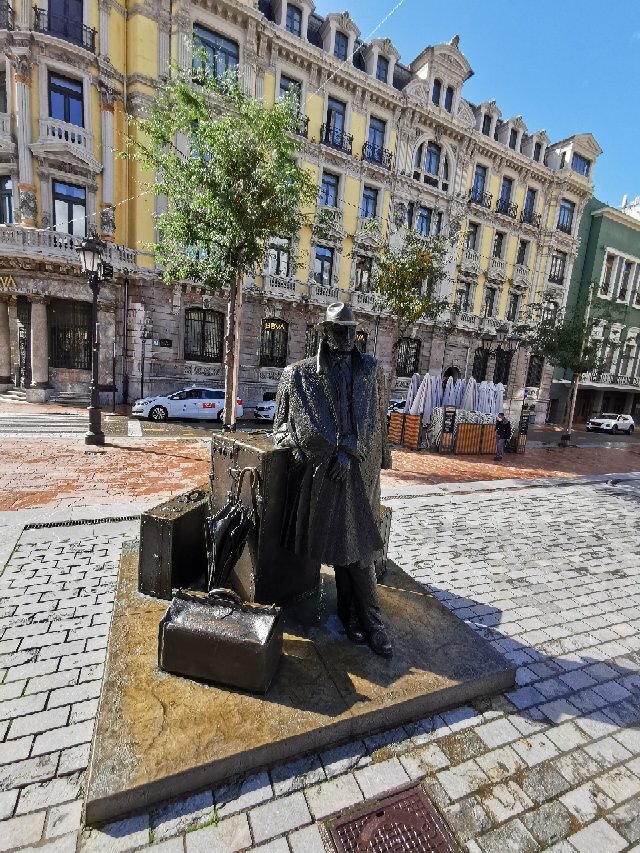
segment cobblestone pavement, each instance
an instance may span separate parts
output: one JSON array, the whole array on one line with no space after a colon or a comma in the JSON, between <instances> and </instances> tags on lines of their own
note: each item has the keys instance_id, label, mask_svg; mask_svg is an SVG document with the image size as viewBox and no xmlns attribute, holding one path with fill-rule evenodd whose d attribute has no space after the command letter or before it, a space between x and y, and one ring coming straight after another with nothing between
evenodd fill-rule
<instances>
[{"instance_id":1,"label":"cobblestone pavement","mask_svg":"<svg viewBox=\"0 0 640 853\"><path fill-rule=\"evenodd\" d=\"M640 651L639 480L617 483L570 483L504 489L481 483L389 498L394 511L390 556L518 666L517 688L505 695L463 707L202 792L105 827L80 833L81 801L105 653L118 556L124 540L137 534L135 521L25 530L0 581L0 851L19 849L90 853L149 849L165 853L212 853L250 849L273 853L321 853L325 848L324 817L424 775L424 784L466 850L477 853L549 849L561 853L640 850Z\"/></svg>"}]
</instances>

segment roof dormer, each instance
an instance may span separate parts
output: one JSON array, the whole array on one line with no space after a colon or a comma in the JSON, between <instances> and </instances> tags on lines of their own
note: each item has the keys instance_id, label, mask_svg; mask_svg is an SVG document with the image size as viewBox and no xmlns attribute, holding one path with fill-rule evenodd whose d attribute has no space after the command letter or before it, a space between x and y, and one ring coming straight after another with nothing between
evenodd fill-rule
<instances>
[{"instance_id":1,"label":"roof dormer","mask_svg":"<svg viewBox=\"0 0 640 853\"><path fill-rule=\"evenodd\" d=\"M474 109L474 113L476 120L476 130L489 138L493 139L495 134L496 128L501 116L501 112L497 106L495 99L481 104Z\"/></svg>"},{"instance_id":2,"label":"roof dormer","mask_svg":"<svg viewBox=\"0 0 640 853\"><path fill-rule=\"evenodd\" d=\"M356 42L360 35L360 31L351 18L347 11L340 13L331 13L327 15L319 31L324 50L341 61L350 61L354 53Z\"/></svg>"},{"instance_id":3,"label":"roof dormer","mask_svg":"<svg viewBox=\"0 0 640 853\"><path fill-rule=\"evenodd\" d=\"M516 116L508 119L498 124L494 136L495 139L513 150L519 152L522 140L526 132L526 126L521 116Z\"/></svg>"},{"instance_id":4,"label":"roof dormer","mask_svg":"<svg viewBox=\"0 0 640 853\"><path fill-rule=\"evenodd\" d=\"M395 66L400 57L399 53L388 38L372 40L363 50L366 72L380 81L384 83L392 84Z\"/></svg>"},{"instance_id":5,"label":"roof dormer","mask_svg":"<svg viewBox=\"0 0 640 853\"><path fill-rule=\"evenodd\" d=\"M451 113L457 115L463 83L472 76L473 72L466 58L459 48L459 36L456 35L449 43L426 47L412 62L409 67L411 72L426 83L431 93L431 102Z\"/></svg>"},{"instance_id":6,"label":"roof dormer","mask_svg":"<svg viewBox=\"0 0 640 853\"><path fill-rule=\"evenodd\" d=\"M523 155L529 157L536 162L544 164L546 152L550 141L545 130L542 130L523 137L520 150Z\"/></svg>"},{"instance_id":7,"label":"roof dormer","mask_svg":"<svg viewBox=\"0 0 640 853\"><path fill-rule=\"evenodd\" d=\"M315 6L312 0L274 0L273 7L273 12L276 23L283 28L292 34L306 40L307 38L309 19L315 10Z\"/></svg>"},{"instance_id":8,"label":"roof dormer","mask_svg":"<svg viewBox=\"0 0 640 853\"><path fill-rule=\"evenodd\" d=\"M548 146L546 164L550 168L557 171L567 170L581 176L591 183L593 167L595 160L603 152L592 134L578 134Z\"/></svg>"}]
</instances>

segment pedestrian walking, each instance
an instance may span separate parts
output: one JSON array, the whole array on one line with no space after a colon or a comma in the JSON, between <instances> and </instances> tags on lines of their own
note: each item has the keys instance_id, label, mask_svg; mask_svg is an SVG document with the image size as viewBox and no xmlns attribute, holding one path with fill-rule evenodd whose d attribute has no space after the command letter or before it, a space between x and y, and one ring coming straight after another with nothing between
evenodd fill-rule
<instances>
[{"instance_id":1,"label":"pedestrian walking","mask_svg":"<svg viewBox=\"0 0 640 853\"><path fill-rule=\"evenodd\" d=\"M494 456L495 461L501 461L504 454L505 442L511 438L512 427L510 421L505 416L503 412L499 412L497 416L495 427L496 434L497 450L495 458Z\"/></svg>"}]
</instances>

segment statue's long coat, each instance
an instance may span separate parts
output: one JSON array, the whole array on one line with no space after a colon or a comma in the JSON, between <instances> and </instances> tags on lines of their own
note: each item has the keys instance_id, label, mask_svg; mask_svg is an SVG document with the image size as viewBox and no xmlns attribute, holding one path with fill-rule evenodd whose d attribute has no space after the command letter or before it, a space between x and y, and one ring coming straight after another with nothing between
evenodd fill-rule
<instances>
[{"instance_id":1,"label":"statue's long coat","mask_svg":"<svg viewBox=\"0 0 640 853\"><path fill-rule=\"evenodd\" d=\"M322 341L317 357L303 360L288 366L283 372L278 389L274 427L275 441L280 446L298 446L305 458L305 465L290 472L282 544L299 554L312 556L329 565L369 564L382 553L382 543L378 530L381 468L391 468L391 460L386 431L386 400L384 375L376 360L353 349L351 358L352 378L352 411L357 440L357 450L363 461L353 458L347 476L341 483L330 479L326 474L338 448L338 401L331 377L327 344Z\"/></svg>"}]
</instances>

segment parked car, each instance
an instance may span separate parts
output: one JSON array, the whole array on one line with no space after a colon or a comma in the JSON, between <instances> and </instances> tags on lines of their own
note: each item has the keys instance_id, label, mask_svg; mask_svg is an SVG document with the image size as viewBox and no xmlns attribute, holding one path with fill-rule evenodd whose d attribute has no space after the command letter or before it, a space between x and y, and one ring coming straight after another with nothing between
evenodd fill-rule
<instances>
[{"instance_id":1,"label":"parked car","mask_svg":"<svg viewBox=\"0 0 640 853\"><path fill-rule=\"evenodd\" d=\"M275 417L275 401L267 401L269 402L264 402L256 406L254 410L254 418L257 420L263 420L273 422Z\"/></svg>"},{"instance_id":2,"label":"parked car","mask_svg":"<svg viewBox=\"0 0 640 853\"><path fill-rule=\"evenodd\" d=\"M161 422L170 418L214 420L222 421L223 415L225 393L223 389L213 389L202 387L192 387L164 396L160 395L134 401L131 414L136 417L147 418L152 421ZM237 418L243 417L242 399L237 398Z\"/></svg>"},{"instance_id":3,"label":"parked car","mask_svg":"<svg viewBox=\"0 0 640 853\"><path fill-rule=\"evenodd\" d=\"M635 424L632 417L627 414L603 413L597 417L590 419L586 426L587 431L593 431L600 430L610 432L614 434L621 432L625 432L630 436L634 431Z\"/></svg>"}]
</instances>

